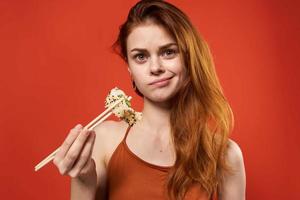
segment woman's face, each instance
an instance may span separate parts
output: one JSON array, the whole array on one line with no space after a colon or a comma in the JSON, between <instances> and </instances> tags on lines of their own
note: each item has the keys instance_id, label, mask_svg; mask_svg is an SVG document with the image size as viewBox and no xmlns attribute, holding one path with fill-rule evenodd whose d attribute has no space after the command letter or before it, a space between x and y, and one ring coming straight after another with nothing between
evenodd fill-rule
<instances>
[{"instance_id":1,"label":"woman's face","mask_svg":"<svg viewBox=\"0 0 300 200\"><path fill-rule=\"evenodd\" d=\"M165 29L160 26L150 22L151 23L145 23L134 28L127 38L127 56L129 68L128 69L139 91L147 98L155 102L165 102L175 95L178 91L182 82L185 77L185 68L179 52L178 46L175 41Z\"/></svg>"}]
</instances>

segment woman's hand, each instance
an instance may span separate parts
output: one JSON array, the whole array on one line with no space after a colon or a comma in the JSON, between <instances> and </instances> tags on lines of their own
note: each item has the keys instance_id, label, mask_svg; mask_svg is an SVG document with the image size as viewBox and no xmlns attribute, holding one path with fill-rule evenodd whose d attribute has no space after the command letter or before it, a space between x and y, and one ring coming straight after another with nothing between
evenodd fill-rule
<instances>
[{"instance_id":1,"label":"woman's hand","mask_svg":"<svg viewBox=\"0 0 300 200\"><path fill-rule=\"evenodd\" d=\"M95 139L95 133L96 132L81 128L83 127L79 124L72 129L71 129L68 135L65 140L61 146L59 152L55 156L53 162L57 167L59 171L62 175L68 175L73 178L80 180L84 183L91 186L92 185L96 186L97 179L95 162L91 157L93 147Z\"/></svg>"}]
</instances>

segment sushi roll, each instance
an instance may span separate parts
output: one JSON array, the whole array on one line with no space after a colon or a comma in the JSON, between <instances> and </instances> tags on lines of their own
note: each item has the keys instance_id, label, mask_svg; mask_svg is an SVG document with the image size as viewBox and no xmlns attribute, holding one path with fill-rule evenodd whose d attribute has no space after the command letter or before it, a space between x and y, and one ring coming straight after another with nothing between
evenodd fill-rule
<instances>
[{"instance_id":1,"label":"sushi roll","mask_svg":"<svg viewBox=\"0 0 300 200\"><path fill-rule=\"evenodd\" d=\"M116 87L112 89L107 96L105 102L105 107L107 108L112 104L117 101L121 98L123 98L123 101L122 101L115 106L112 110L112 111L116 116L122 120L123 120L131 126L132 126L139 120L141 120L142 114L141 112L137 112L132 109L130 101L128 100L128 96L121 90L118 88Z\"/></svg>"}]
</instances>

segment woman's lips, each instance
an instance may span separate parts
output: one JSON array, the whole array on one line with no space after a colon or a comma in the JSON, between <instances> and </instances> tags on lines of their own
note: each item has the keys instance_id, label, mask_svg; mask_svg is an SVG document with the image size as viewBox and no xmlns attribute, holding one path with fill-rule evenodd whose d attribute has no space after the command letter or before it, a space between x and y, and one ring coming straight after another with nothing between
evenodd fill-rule
<instances>
[{"instance_id":1,"label":"woman's lips","mask_svg":"<svg viewBox=\"0 0 300 200\"><path fill-rule=\"evenodd\" d=\"M150 85L154 85L160 87L161 87L165 86L169 84L171 78L174 78L172 77L168 77L170 78L165 78L157 80L154 81L149 84Z\"/></svg>"}]
</instances>

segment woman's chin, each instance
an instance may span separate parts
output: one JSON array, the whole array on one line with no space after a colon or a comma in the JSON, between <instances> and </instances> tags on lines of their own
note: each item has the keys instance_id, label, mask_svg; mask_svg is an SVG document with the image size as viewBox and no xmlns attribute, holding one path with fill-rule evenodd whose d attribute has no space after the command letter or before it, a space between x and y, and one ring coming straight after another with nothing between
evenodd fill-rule
<instances>
[{"instance_id":1,"label":"woman's chin","mask_svg":"<svg viewBox=\"0 0 300 200\"><path fill-rule=\"evenodd\" d=\"M153 95L148 98L150 101L158 103L164 103L162 104L166 103L169 103L172 98L174 95L172 94L168 95L170 94L161 94L157 95Z\"/></svg>"},{"instance_id":2,"label":"woman's chin","mask_svg":"<svg viewBox=\"0 0 300 200\"><path fill-rule=\"evenodd\" d=\"M170 101L175 95L178 91L173 87L165 87L163 88L159 88L149 91L146 92L145 90L143 93L145 98L149 99L152 102L162 103L166 103L170 102Z\"/></svg>"}]
</instances>

